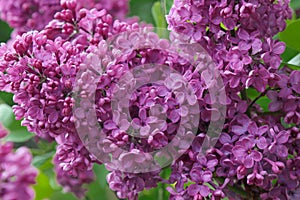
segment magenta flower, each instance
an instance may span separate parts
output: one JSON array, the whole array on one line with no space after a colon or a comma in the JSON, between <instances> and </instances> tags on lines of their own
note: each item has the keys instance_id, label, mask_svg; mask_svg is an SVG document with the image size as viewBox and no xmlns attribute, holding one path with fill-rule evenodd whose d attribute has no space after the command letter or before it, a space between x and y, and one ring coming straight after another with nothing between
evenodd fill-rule
<instances>
[{"instance_id":1,"label":"magenta flower","mask_svg":"<svg viewBox=\"0 0 300 200\"><path fill-rule=\"evenodd\" d=\"M262 153L254 149L255 145L255 143L249 138L245 138L235 144L237 145L233 147L232 152L233 154L239 162L243 164L246 168L252 168L254 165L254 161L258 162L262 160Z\"/></svg>"},{"instance_id":2,"label":"magenta flower","mask_svg":"<svg viewBox=\"0 0 300 200\"><path fill-rule=\"evenodd\" d=\"M31 165L32 160L32 156L30 152L27 148L23 147L18 148L14 153L13 148L13 143L4 143L1 139L7 135L7 132L0 123L0 199L6 200L17 199L23 199L30 200L35 198L35 193L31 186L36 183L36 178L38 173L36 168Z\"/></svg>"},{"instance_id":3,"label":"magenta flower","mask_svg":"<svg viewBox=\"0 0 300 200\"><path fill-rule=\"evenodd\" d=\"M267 51L267 52L262 55L264 62L269 64L271 68L277 69L279 67L281 60L280 56L285 50L285 44L282 42L276 42L270 39L267 39L266 43L264 45L264 50Z\"/></svg>"},{"instance_id":4,"label":"magenta flower","mask_svg":"<svg viewBox=\"0 0 300 200\"><path fill-rule=\"evenodd\" d=\"M294 70L296 71L291 72L290 77L290 81L292 88L296 93L300 94L300 71Z\"/></svg>"},{"instance_id":5,"label":"magenta flower","mask_svg":"<svg viewBox=\"0 0 300 200\"><path fill-rule=\"evenodd\" d=\"M248 131L250 135L248 137L253 140L255 144L259 149L264 150L268 145L268 143L266 137L262 136L268 131L269 127L266 125L262 126L258 128L256 123L254 122L253 122L249 125L248 130Z\"/></svg>"},{"instance_id":6,"label":"magenta flower","mask_svg":"<svg viewBox=\"0 0 300 200\"><path fill-rule=\"evenodd\" d=\"M261 66L261 68L259 69L254 70L250 71L249 76L249 77L246 82L246 87L253 86L256 90L260 92L264 92L268 83L269 77L270 79L270 74L265 68Z\"/></svg>"},{"instance_id":7,"label":"magenta flower","mask_svg":"<svg viewBox=\"0 0 300 200\"><path fill-rule=\"evenodd\" d=\"M230 63L229 65L232 70L237 71L241 71L246 68L246 66L252 63L252 58L248 55L244 54L237 48L232 48L229 52L226 58L226 60Z\"/></svg>"},{"instance_id":8,"label":"magenta flower","mask_svg":"<svg viewBox=\"0 0 300 200\"><path fill-rule=\"evenodd\" d=\"M283 103L282 99L276 91L269 90L267 93L267 95L272 101L269 105L268 107L270 111L276 112L277 111L283 108Z\"/></svg>"},{"instance_id":9,"label":"magenta flower","mask_svg":"<svg viewBox=\"0 0 300 200\"><path fill-rule=\"evenodd\" d=\"M261 40L256 36L260 33L258 32L252 32L251 35L245 30L241 29L239 29L237 33L240 40L241 40L238 45L239 49L239 50L243 51L247 51L251 50L251 53L254 55L261 51L262 49L262 44Z\"/></svg>"},{"instance_id":10,"label":"magenta flower","mask_svg":"<svg viewBox=\"0 0 300 200\"><path fill-rule=\"evenodd\" d=\"M273 142L271 144L268 148L271 153L275 153L278 157L285 158L288 156L288 150L286 146L285 145L286 142L288 141L290 134L289 132L284 130L277 133L273 130L275 129L270 129L270 134L271 134L273 138Z\"/></svg>"}]
</instances>

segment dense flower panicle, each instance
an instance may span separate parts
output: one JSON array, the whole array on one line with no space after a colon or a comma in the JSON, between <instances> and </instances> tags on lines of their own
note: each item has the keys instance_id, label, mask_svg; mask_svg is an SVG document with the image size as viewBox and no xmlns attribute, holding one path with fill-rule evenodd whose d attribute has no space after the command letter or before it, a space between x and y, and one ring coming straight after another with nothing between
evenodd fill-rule
<instances>
[{"instance_id":1,"label":"dense flower panicle","mask_svg":"<svg viewBox=\"0 0 300 200\"><path fill-rule=\"evenodd\" d=\"M136 199L139 192L146 188L150 188L142 178L148 174L126 172L141 167L152 168L146 164L148 160L155 160L147 153L160 149L169 143L178 140L175 136L181 123L188 130L190 126L195 126L195 131L206 132L203 126L198 125L200 120L201 125L208 123L212 101L208 96L207 91L211 87L206 84L204 75L210 75L207 69L199 71L191 63L170 50L170 44L165 40L159 39L157 35L144 28L118 35L112 51L107 50L105 55L113 55L113 59L108 62L106 70L95 78L95 73L85 72L80 74L77 80L80 89L74 93L80 97L80 106L74 110L75 118L84 124L90 124L93 131L93 119L88 118L93 114L88 105L93 103L93 93L95 96L97 118L104 134L98 133L99 141L94 136L84 129L80 130L81 139L91 142L95 141L98 148L95 152L110 164L111 157L119 160L117 168L121 168L125 173L115 169L114 166L108 165L114 171L107 177L110 187L115 190L119 198ZM180 76L185 77L188 83L192 85L192 90L198 95L189 95L187 91L181 90L183 84ZM193 115L198 114L197 109L192 109L195 113L187 108L197 104L201 102L201 110L207 114L200 119ZM93 50L93 56L104 57L103 49ZM203 165L213 169L214 163L203 161ZM165 66L161 72L155 68L152 64ZM155 187L158 178L150 181L151 187ZM142 84L131 93L129 88L133 88L140 83ZM131 77L130 73L141 75L135 78ZM129 113L124 113L122 107L128 108ZM98 48L106 48L100 41ZM120 148L129 151L125 153L120 153ZM173 87L183 92L176 91L167 88ZM165 83L159 76L167 77ZM160 81L148 82L156 78ZM87 64L81 67L90 67L87 60ZM143 70L149 73L143 76ZM187 105L180 105L186 101ZM128 117L133 120L128 122ZM199 141L199 146L204 141ZM172 73L169 68L174 69ZM122 181L127 183L121 185ZM127 88L125 92L122 88ZM184 140L178 142L182 144ZM95 61L93 57L90 58Z\"/></svg>"},{"instance_id":2,"label":"dense flower panicle","mask_svg":"<svg viewBox=\"0 0 300 200\"><path fill-rule=\"evenodd\" d=\"M12 0L7 1L1 0L0 3L0 16L2 20L7 22L14 30L12 37L13 38L17 35L24 33L28 31L36 30L41 31L54 17L55 13L62 10L68 6L73 6L78 12L81 8L85 8L89 9L93 8L100 9L104 9L108 10L111 15L115 18L120 19L125 19L128 12L128 0L113 0L109 1L103 0L91 0L87 1L79 0L32 0L28 1L26 0L10 1Z\"/></svg>"},{"instance_id":3,"label":"dense flower panicle","mask_svg":"<svg viewBox=\"0 0 300 200\"><path fill-rule=\"evenodd\" d=\"M72 110L74 102L72 95L73 86L79 68L85 59L86 55L85 50L97 48L98 42L113 34L124 31L130 27L137 27L135 23L128 24L124 22L113 21L111 16L104 10L98 10L94 9L90 10L82 9L78 11L66 8L60 13L66 13L70 12L79 17L79 13L83 13L77 34L68 33L66 34L60 30L56 30L50 33L49 27L40 32L36 31L32 31L16 37L12 46L4 45L0 46L1 59L0 86L2 90L14 93L14 103L13 110L18 120L23 119L22 125L27 126L28 130L35 133L40 137L49 140L56 140L59 145L57 154L60 167L67 173L69 173L76 178L86 171L92 170L92 162L97 162L86 150L79 139L75 128ZM75 21L68 21L68 18L61 17L61 21L67 22L76 26ZM56 14L63 17L63 14ZM88 30L88 33L82 30ZM72 5L68 4L72 9Z\"/></svg>"},{"instance_id":4,"label":"dense flower panicle","mask_svg":"<svg viewBox=\"0 0 300 200\"><path fill-rule=\"evenodd\" d=\"M54 159L55 169L55 170L57 181L63 188L65 192L70 192L74 193L77 197L81 199L84 198L86 190L84 187L85 184L88 184L94 181L94 174L92 170L83 169L81 170L77 170L76 175L77 176L75 176L71 173L65 170L61 167L61 161L58 160L59 155Z\"/></svg>"},{"instance_id":5,"label":"dense flower panicle","mask_svg":"<svg viewBox=\"0 0 300 200\"><path fill-rule=\"evenodd\" d=\"M281 62L280 55L285 51L285 44L272 38L279 32L283 31L286 25L285 20L291 17L291 10L289 6L289 1L222 1L196 1L190 0L182 1L175 1L167 18L173 39L196 42L200 44L209 52L219 69L225 82L228 100L226 122L218 143L217 143L213 152L209 152L206 156L215 155L219 161L216 167L216 173L218 177L229 178L228 184L235 186L246 182L246 191L265 199L289 199L293 195L297 195L296 189L299 184L295 167L291 170L291 163L295 163L294 159L299 159L299 131L296 127L292 128L293 124L298 125L300 121L299 114L299 92L300 74L285 67L279 68ZM175 191L171 190L171 197L175 199L177 194L187 200L191 194L193 198L202 198L212 194L201 184L206 181L199 181L192 187L192 193L190 187L175 187ZM180 162L186 171L183 180L180 175L175 179L170 179L174 182L181 182L188 183L190 179L188 175L192 171L191 164L186 159L187 155L195 163L200 162L193 159L195 153L191 150L181 159L177 160L177 166ZM256 102L260 97L268 96L271 101L269 105L270 114L265 114L263 110ZM257 98L252 101L246 96L249 88L257 90ZM224 189L226 196L230 197L230 193Z\"/></svg>"},{"instance_id":6,"label":"dense flower panicle","mask_svg":"<svg viewBox=\"0 0 300 200\"><path fill-rule=\"evenodd\" d=\"M37 171L38 170L31 165L32 156L27 148L23 147L18 148L14 153L13 150L13 144L9 142L3 142L2 140L7 134L7 132L0 123L0 198L4 200L12 200L10 199L22 200L20 199L29 200L34 199L35 195L34 190L30 187L36 183Z\"/></svg>"},{"instance_id":7,"label":"dense flower panicle","mask_svg":"<svg viewBox=\"0 0 300 200\"><path fill-rule=\"evenodd\" d=\"M113 34L124 31L132 27L136 27L138 24L129 24L112 20L111 16L104 10L87 10L83 9L78 12L85 14L81 21L78 34L64 34L62 30L56 31L56 27L51 25L43 31L39 32L35 31L27 33L17 37L11 49L5 45L1 45L1 89L15 93L14 100L17 104L13 109L18 119L26 118L23 122L31 131L36 133L43 138L52 139L62 133L66 133L74 131L72 113L72 109L74 101L71 94L76 76L80 65L85 59L86 55L83 51L91 49L102 40ZM74 13L67 9L61 13L69 12ZM61 21L68 21L63 16ZM94 22L97 26L93 27ZM65 36L63 38L58 36Z\"/></svg>"},{"instance_id":8,"label":"dense flower panicle","mask_svg":"<svg viewBox=\"0 0 300 200\"><path fill-rule=\"evenodd\" d=\"M113 171L107 175L107 182L109 183L109 187L114 191L116 191L117 196L120 198L126 198L134 200L138 200L138 194L145 189L149 189L157 187L157 185L162 179L159 174L161 172L151 172L139 174L124 173L119 171Z\"/></svg>"}]
</instances>

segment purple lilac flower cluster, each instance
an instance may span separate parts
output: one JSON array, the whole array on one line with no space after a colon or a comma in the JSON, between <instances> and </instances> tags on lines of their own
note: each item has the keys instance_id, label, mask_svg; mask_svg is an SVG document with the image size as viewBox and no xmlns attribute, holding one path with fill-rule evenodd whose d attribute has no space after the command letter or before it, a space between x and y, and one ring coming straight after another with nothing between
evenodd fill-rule
<instances>
[{"instance_id":1,"label":"purple lilac flower cluster","mask_svg":"<svg viewBox=\"0 0 300 200\"><path fill-rule=\"evenodd\" d=\"M55 17L43 31L32 31L16 37L13 42L12 46L3 44L1 47L1 76L1 90L13 93L16 105L12 107L17 119L23 119L22 124L27 127L29 131L34 132L39 137L51 141L55 140L58 145L54 163L56 167L58 182L65 186L67 191L72 191L79 197L84 197L84 190L77 189L84 183L90 183L93 178L92 171L92 163L97 161L86 149L83 145L76 132L73 121L72 109L74 102L72 95L72 90L77 72L81 63L83 63L88 52L102 40L113 34L138 26L135 22L125 23L117 20L113 22L113 17L104 10L97 10L77 9L77 4L74 0L66 3L62 3L63 10L55 14Z\"/></svg>"},{"instance_id":2,"label":"purple lilac flower cluster","mask_svg":"<svg viewBox=\"0 0 300 200\"><path fill-rule=\"evenodd\" d=\"M173 167L172 178L172 183L176 183L175 189L171 189L171 199L200 199L210 197L215 200L226 196L230 197L230 192L226 189L222 190L225 183L245 191L247 198L259 196L263 199L292 199L297 193L299 185L299 169L297 165L299 158L299 130L296 126L300 124L299 105L299 94L300 75L299 71L294 71L285 66L280 67L281 60L280 55L285 51L285 45L273 38L277 33L285 29L285 20L291 17L291 11L288 0L272 1L255 0L251 1L210 1L176 0L167 18L169 25L169 29L177 32L172 36L177 39L199 43L209 52L221 73L225 83L228 98L226 122L223 131L217 144L205 157L200 157L192 147L186 155L179 159ZM271 100L268 112L263 111L262 107L256 103L258 99L266 96ZM257 98L251 99L246 94L250 87L257 91ZM238 193L232 199L240 198ZM191 181L195 184L184 186Z\"/></svg>"},{"instance_id":3,"label":"purple lilac flower cluster","mask_svg":"<svg viewBox=\"0 0 300 200\"><path fill-rule=\"evenodd\" d=\"M214 0L216 1L176 0L168 16L169 28L174 31L172 37L176 40L201 44L215 61L225 83L227 98L212 99L209 94L209 88L205 83L209 76L208 71L200 71L187 60L175 53L170 53L171 44L150 31L140 32L135 30L146 27L133 21L123 22L116 20L105 10L95 9L78 9L80 2L72 1L61 1L62 8L43 30L30 32L17 36L11 47L4 45L0 47L0 89L13 93L16 104L13 108L17 119L24 119L22 124L42 138L49 140L55 140L58 144L54 161L56 168L58 182L68 191L74 192L79 198L84 196L83 184L91 182L93 178L92 169L93 163L101 164L86 148L80 139L76 127L75 118L93 123L87 110L73 110L75 103L73 89L78 71L86 67L89 58L107 68L99 78L96 90L96 109L97 119L106 136L105 140L97 141L108 154L120 147L130 152L121 156L115 150L116 157L120 157L124 167L132 167L149 158L145 156L149 152L163 147L176 138L174 133L179 129L179 124L190 116L190 122L196 126L195 137L191 146L184 154L171 165L171 174L167 181L160 177L160 170L143 173L132 173L110 168L111 172L107 177L110 187L121 198L137 199L139 192L156 186L160 182L171 184L167 189L171 194L170 199L220 199L233 196L231 188L240 191L249 198L259 196L263 199L289 199L296 196L299 185L299 150L300 138L299 133L300 109L299 96L300 74L285 67L280 67L280 56L286 47L272 37L285 28L285 20L291 17L291 11L286 0L266 1L261 0L245 1ZM181 95L190 105L197 104L200 109L200 119L193 122L193 113L181 109L172 91L161 85L150 84L142 85L129 99L129 111L132 121L130 125L138 130L140 135L148 137L137 138L129 134L129 122L110 107L117 83L125 73L140 66L154 63L167 66L175 70L192 85L195 97ZM227 106L226 122L218 142L204 154L201 150L203 142L207 137L205 133L211 121L218 121L220 117L211 118L218 110L211 109L215 101ZM122 32L129 32L128 37L119 39L113 49L109 48L105 40ZM269 106L269 112L265 112L255 101L265 95L272 100ZM91 82L92 76L85 72L79 79L83 86ZM253 101L246 95L249 88L257 89L257 97ZM84 92L79 94L83 103L90 98ZM151 124L160 122L157 130L151 130ZM165 121L159 120L161 112L166 117ZM172 83L176 86L180 85L175 77Z\"/></svg>"},{"instance_id":4,"label":"purple lilac flower cluster","mask_svg":"<svg viewBox=\"0 0 300 200\"><path fill-rule=\"evenodd\" d=\"M10 0L9 1L1 0L0 3L0 16L1 20L6 21L14 30L12 37L13 38L20 34L24 33L28 31L36 30L40 31L53 19L56 12L63 10L66 4L72 5L71 4L75 5L77 10L83 8L92 9L90 8L104 9L108 10L113 17L120 19L125 19L128 12L128 0L90 0L88 1L78 0L20 0L16 1Z\"/></svg>"},{"instance_id":5,"label":"purple lilac flower cluster","mask_svg":"<svg viewBox=\"0 0 300 200\"><path fill-rule=\"evenodd\" d=\"M186 140L177 136L180 129L188 137L192 126L197 133L204 133L210 120L212 101L208 92L209 86L205 85L205 79L210 80L204 75L210 75L207 69L200 71L187 60L170 50L171 46L167 40L161 39L154 33L146 28L137 29L135 27L128 32L119 35L113 39L117 42L110 45L100 42L100 49L91 50L96 57L101 59L102 64L107 66L105 71L100 75L92 71L100 72L99 66L92 68L93 63L88 62L80 68L94 69L87 72L84 69L77 80L79 89L74 93L81 100L76 103L82 105L74 110L74 116L81 123L75 123L80 127L79 131L84 143L93 148L93 153L107 164L109 162L108 168L113 171L108 175L107 179L112 190L116 191L117 195L121 198L137 199L139 192L156 186L163 179L159 176L161 168L152 167L154 156L148 153L164 147L169 143L173 143L170 157L177 155L175 149L182 149ZM96 104L97 118L103 133L95 133L95 123L93 117L93 108L88 105ZM180 74L190 84L195 95L188 94L187 90L181 90L183 83ZM199 110L197 110L198 100L201 105L201 111L205 113L199 123ZM136 82L143 83L132 93L130 88L135 87ZM163 85L159 77L168 77ZM128 109L129 114L123 111L124 106ZM157 66L165 66L161 72ZM147 173L139 173L140 167ZM120 162L110 162L112 158ZM131 77L135 74L139 74L136 78ZM92 79L96 80L96 87ZM132 120L128 121L128 114ZM113 50L108 50L109 45ZM178 89L169 90L173 87ZM97 60L92 57L93 62ZM105 57L112 54L112 57ZM214 119L219 120L220 116ZM181 104L186 101L186 105ZM126 106L128 98L128 107ZM170 68L178 73L173 72ZM121 97L116 99L115 96Z\"/></svg>"},{"instance_id":6,"label":"purple lilac flower cluster","mask_svg":"<svg viewBox=\"0 0 300 200\"><path fill-rule=\"evenodd\" d=\"M23 147L19 148L14 153L13 148L13 144L10 142L5 142L1 140L9 133L0 125L0 199L6 200L17 199L26 199L30 200L35 198L35 193L31 187L35 182L36 177L38 172L32 165L31 167L32 156L27 148Z\"/></svg>"}]
</instances>

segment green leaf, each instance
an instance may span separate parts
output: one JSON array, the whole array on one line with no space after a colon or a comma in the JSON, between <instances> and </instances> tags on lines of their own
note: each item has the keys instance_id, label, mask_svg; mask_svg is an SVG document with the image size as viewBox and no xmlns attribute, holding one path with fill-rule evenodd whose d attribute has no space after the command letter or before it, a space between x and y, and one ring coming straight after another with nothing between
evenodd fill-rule
<instances>
[{"instance_id":1,"label":"green leaf","mask_svg":"<svg viewBox=\"0 0 300 200\"><path fill-rule=\"evenodd\" d=\"M300 54L296 54L294 57L290 58L291 59L287 61L283 61L281 65L282 66L288 66L290 69L295 70L300 70Z\"/></svg>"},{"instance_id":2,"label":"green leaf","mask_svg":"<svg viewBox=\"0 0 300 200\"><path fill-rule=\"evenodd\" d=\"M271 102L271 100L266 96L261 97L259 100L258 99L256 103L262 108L264 112L268 112L268 106Z\"/></svg>"},{"instance_id":3,"label":"green leaf","mask_svg":"<svg viewBox=\"0 0 300 200\"><path fill-rule=\"evenodd\" d=\"M130 16L138 16L142 22L143 21L144 21L148 23L154 24L154 20L151 11L150 13L153 4L157 1L155 0L131 0L129 5L130 7L129 17Z\"/></svg>"},{"instance_id":4,"label":"green leaf","mask_svg":"<svg viewBox=\"0 0 300 200\"><path fill-rule=\"evenodd\" d=\"M54 154L54 152L50 152L42 155L36 156L34 157L32 162L34 166L39 168L40 167L46 164L48 160L49 161L50 160L51 161ZM51 167L53 167L52 165Z\"/></svg>"},{"instance_id":5,"label":"green leaf","mask_svg":"<svg viewBox=\"0 0 300 200\"><path fill-rule=\"evenodd\" d=\"M52 194L54 192L49 183L50 181L50 180L47 175L40 171L38 176L37 178L37 182L33 187L35 191L36 195L36 200L48 199Z\"/></svg>"},{"instance_id":6,"label":"green leaf","mask_svg":"<svg viewBox=\"0 0 300 200\"><path fill-rule=\"evenodd\" d=\"M156 31L158 35L162 38L168 38L167 24L163 9L161 2L157 1L159 2L154 3L152 7L152 15L154 19L156 27L157 27Z\"/></svg>"},{"instance_id":7,"label":"green leaf","mask_svg":"<svg viewBox=\"0 0 300 200\"><path fill-rule=\"evenodd\" d=\"M162 3L158 1L154 3L152 7L152 15L154 19L156 27L162 28L166 28L167 26L167 25L164 13L163 8L161 4Z\"/></svg>"},{"instance_id":8,"label":"green leaf","mask_svg":"<svg viewBox=\"0 0 300 200\"><path fill-rule=\"evenodd\" d=\"M26 128L19 128L21 129L10 130L10 131L9 135L5 138L5 141L8 141L18 143L25 142L29 140L34 137L34 134L33 134L29 132L28 132Z\"/></svg>"},{"instance_id":9,"label":"green leaf","mask_svg":"<svg viewBox=\"0 0 300 200\"><path fill-rule=\"evenodd\" d=\"M263 110L265 112L269 111L268 110L268 106L271 101L267 96L263 96L259 98L255 103L259 105ZM252 101L261 94L254 89L252 88L248 88L246 92L247 92L247 97L251 99Z\"/></svg>"},{"instance_id":10,"label":"green leaf","mask_svg":"<svg viewBox=\"0 0 300 200\"><path fill-rule=\"evenodd\" d=\"M0 20L0 28L1 32L0 37L0 42L6 42L10 37L11 31L12 33L12 28L11 28L7 25L8 24Z\"/></svg>"},{"instance_id":11,"label":"green leaf","mask_svg":"<svg viewBox=\"0 0 300 200\"><path fill-rule=\"evenodd\" d=\"M299 52L291 48L287 47L286 47L285 51L281 56L281 57L283 61L283 62L287 62L289 61L296 56Z\"/></svg>"},{"instance_id":12,"label":"green leaf","mask_svg":"<svg viewBox=\"0 0 300 200\"><path fill-rule=\"evenodd\" d=\"M3 125L3 127L4 125L7 129L12 122L13 120L13 113L11 107L5 104L1 104L0 107L0 121Z\"/></svg>"},{"instance_id":13,"label":"green leaf","mask_svg":"<svg viewBox=\"0 0 300 200\"><path fill-rule=\"evenodd\" d=\"M299 37L300 23L300 19L294 21L287 26L286 30L282 32L279 34L281 41L285 42L287 46L296 50L300 52L300 42Z\"/></svg>"},{"instance_id":14,"label":"green leaf","mask_svg":"<svg viewBox=\"0 0 300 200\"><path fill-rule=\"evenodd\" d=\"M6 136L4 140L6 141L17 142L23 142L27 141L33 137L35 135L33 134L28 132L26 127L21 126L21 121L15 120L15 117L12 108L6 104L1 104L0 107L0 122L7 128L9 132L8 136Z\"/></svg>"},{"instance_id":15,"label":"green leaf","mask_svg":"<svg viewBox=\"0 0 300 200\"><path fill-rule=\"evenodd\" d=\"M6 92L0 91L0 103L4 103L9 105L12 106L14 104L13 99L13 95L12 93L8 93Z\"/></svg>"},{"instance_id":16,"label":"green leaf","mask_svg":"<svg viewBox=\"0 0 300 200\"><path fill-rule=\"evenodd\" d=\"M101 196L101 200L117 200L116 196L109 188L106 181L106 176L108 173L104 165L94 165L94 166L93 170L96 176L96 180L92 183L88 185L87 199L92 200L98 200Z\"/></svg>"},{"instance_id":17,"label":"green leaf","mask_svg":"<svg viewBox=\"0 0 300 200\"><path fill-rule=\"evenodd\" d=\"M164 10L164 14L167 15L169 12L173 4L173 0L161 0L161 2L163 6Z\"/></svg>"},{"instance_id":18,"label":"green leaf","mask_svg":"<svg viewBox=\"0 0 300 200\"><path fill-rule=\"evenodd\" d=\"M299 67L300 70L300 54L297 55L288 62L288 64Z\"/></svg>"},{"instance_id":19,"label":"green leaf","mask_svg":"<svg viewBox=\"0 0 300 200\"><path fill-rule=\"evenodd\" d=\"M290 5L292 9L296 10L300 8L300 1L298 0L291 0Z\"/></svg>"},{"instance_id":20,"label":"green leaf","mask_svg":"<svg viewBox=\"0 0 300 200\"><path fill-rule=\"evenodd\" d=\"M61 191L57 191L55 192L51 195L50 200L77 200L79 199L75 198L73 194L69 193L65 193Z\"/></svg>"}]
</instances>

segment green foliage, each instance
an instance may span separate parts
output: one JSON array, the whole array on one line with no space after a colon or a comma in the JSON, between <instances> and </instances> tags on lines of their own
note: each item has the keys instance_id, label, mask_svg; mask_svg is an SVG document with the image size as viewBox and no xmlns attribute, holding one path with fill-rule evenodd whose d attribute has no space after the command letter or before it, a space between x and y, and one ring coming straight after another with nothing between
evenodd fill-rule
<instances>
[{"instance_id":1,"label":"green foliage","mask_svg":"<svg viewBox=\"0 0 300 200\"><path fill-rule=\"evenodd\" d=\"M152 10L152 15L154 19L156 27L157 27L156 30L157 34L162 38L168 38L169 33L168 32L166 28L167 28L167 23L165 17L163 8L161 2L158 1L153 5Z\"/></svg>"},{"instance_id":2,"label":"green foliage","mask_svg":"<svg viewBox=\"0 0 300 200\"><path fill-rule=\"evenodd\" d=\"M34 186L35 194L36 192L36 200L40 200L45 199L51 196L53 192L53 190L50 185L50 180L48 176L42 172L40 171L38 176L37 178L37 182Z\"/></svg>"},{"instance_id":3,"label":"green foliage","mask_svg":"<svg viewBox=\"0 0 300 200\"><path fill-rule=\"evenodd\" d=\"M12 30L6 23L0 20L0 42L6 42L10 37L10 33L11 35Z\"/></svg>"},{"instance_id":4,"label":"green foliage","mask_svg":"<svg viewBox=\"0 0 300 200\"><path fill-rule=\"evenodd\" d=\"M298 0L291 0L290 6L295 10L300 9L300 1Z\"/></svg>"},{"instance_id":5,"label":"green foliage","mask_svg":"<svg viewBox=\"0 0 300 200\"><path fill-rule=\"evenodd\" d=\"M284 64L287 64L289 67L290 68L294 70L300 70L300 53L298 54L286 63Z\"/></svg>"},{"instance_id":6,"label":"green foliage","mask_svg":"<svg viewBox=\"0 0 300 200\"><path fill-rule=\"evenodd\" d=\"M13 101L13 94L5 92L0 91L0 104L4 103L10 106L12 106L14 104Z\"/></svg>"},{"instance_id":7,"label":"green foliage","mask_svg":"<svg viewBox=\"0 0 300 200\"><path fill-rule=\"evenodd\" d=\"M255 89L251 88L250 88L246 90L247 97L252 101L256 100L255 101L255 103L259 105L265 113L266 112L268 111L268 106L271 101L267 96L261 96L260 98L260 93L258 93Z\"/></svg>"},{"instance_id":8,"label":"green foliage","mask_svg":"<svg viewBox=\"0 0 300 200\"><path fill-rule=\"evenodd\" d=\"M158 1L154 3L152 7L152 15L154 19L156 27L162 28L166 28L167 27L167 23L165 18L163 8L161 4L162 3Z\"/></svg>"},{"instance_id":9,"label":"green foliage","mask_svg":"<svg viewBox=\"0 0 300 200\"><path fill-rule=\"evenodd\" d=\"M9 134L5 139L5 141L18 142L23 142L27 141L33 137L34 135L31 133L26 130L28 129L22 126L21 125L21 121L19 121L15 120L15 117L11 107L9 105L5 104L0 104L0 122L9 130Z\"/></svg>"},{"instance_id":10,"label":"green foliage","mask_svg":"<svg viewBox=\"0 0 300 200\"><path fill-rule=\"evenodd\" d=\"M161 1L163 5L164 13L167 14L168 14L173 4L173 0L161 0Z\"/></svg>"},{"instance_id":11,"label":"green foliage","mask_svg":"<svg viewBox=\"0 0 300 200\"><path fill-rule=\"evenodd\" d=\"M106 176L108 173L104 165L94 165L93 171L95 172L96 176L96 180L88 186L87 199L92 200L100 200L98 199L105 200L117 200L116 195L110 190L106 181Z\"/></svg>"},{"instance_id":12,"label":"green foliage","mask_svg":"<svg viewBox=\"0 0 300 200\"><path fill-rule=\"evenodd\" d=\"M281 56L281 57L283 61L284 62L286 63L287 62L294 58L299 52L291 48L287 47L286 47L285 51Z\"/></svg>"},{"instance_id":13,"label":"green foliage","mask_svg":"<svg viewBox=\"0 0 300 200\"><path fill-rule=\"evenodd\" d=\"M154 20L151 12L150 12L153 5L156 1L157 0L131 0L130 3L130 11L129 16L138 16L142 22L143 21L144 21L148 23L154 24Z\"/></svg>"},{"instance_id":14,"label":"green foliage","mask_svg":"<svg viewBox=\"0 0 300 200\"><path fill-rule=\"evenodd\" d=\"M281 41L285 42L287 46L299 52L300 52L300 41L299 37L300 23L300 19L296 20L295 20L289 24L288 25L286 29L286 30L279 34L280 38Z\"/></svg>"}]
</instances>

